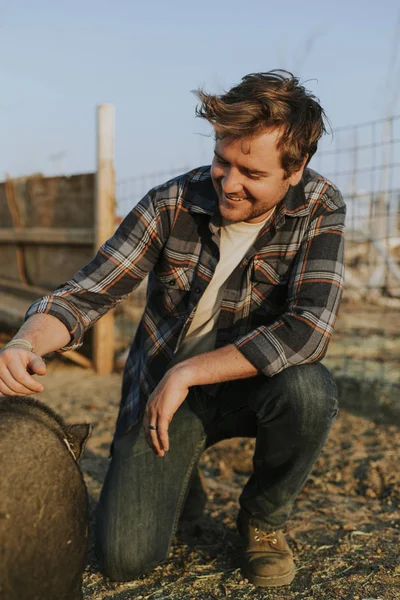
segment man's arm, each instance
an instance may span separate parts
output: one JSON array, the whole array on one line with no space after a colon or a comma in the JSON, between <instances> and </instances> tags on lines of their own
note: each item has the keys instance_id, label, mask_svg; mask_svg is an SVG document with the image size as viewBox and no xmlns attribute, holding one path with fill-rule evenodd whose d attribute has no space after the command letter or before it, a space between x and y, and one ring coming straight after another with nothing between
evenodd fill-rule
<instances>
[{"instance_id":1,"label":"man's arm","mask_svg":"<svg viewBox=\"0 0 400 600\"><path fill-rule=\"evenodd\" d=\"M287 367L319 361L324 357L334 328L344 284L344 234L345 206L338 190L331 185L325 194L317 204L312 216L308 229L296 254L288 286L288 295L286 308L281 317L274 323L268 326L261 326L236 340L235 344L242 354L262 373L267 376L275 375Z\"/></svg>"},{"instance_id":2,"label":"man's arm","mask_svg":"<svg viewBox=\"0 0 400 600\"><path fill-rule=\"evenodd\" d=\"M157 456L163 456L169 448L168 427L176 411L186 398L190 387L253 377L257 375L258 371L250 361L238 350L233 343L224 347L186 359L169 370L155 390L147 403L144 424L144 430L149 444ZM157 431L148 429L148 425L157 425Z\"/></svg>"},{"instance_id":3,"label":"man's arm","mask_svg":"<svg viewBox=\"0 0 400 600\"><path fill-rule=\"evenodd\" d=\"M60 348L67 345L70 340L70 334L68 330L62 322L54 316L45 314L37 314L26 320L14 338L25 339L31 343L37 355L43 356Z\"/></svg>"},{"instance_id":4,"label":"man's arm","mask_svg":"<svg viewBox=\"0 0 400 600\"><path fill-rule=\"evenodd\" d=\"M27 318L37 314L49 314L60 320L71 334L67 345L60 348L64 350L75 350L81 346L84 334L96 321L113 308L135 289L153 267L163 246L163 237L168 228L170 214L165 210L160 214L156 192L152 191L140 201L136 207L127 215L112 237L103 244L92 261L74 275L72 279L58 288L50 295L39 299L28 309Z\"/></svg>"},{"instance_id":5,"label":"man's arm","mask_svg":"<svg viewBox=\"0 0 400 600\"><path fill-rule=\"evenodd\" d=\"M10 395L24 395L43 391L43 386L32 377L30 373L44 375L46 371L45 364L40 357L54 350L78 348L82 344L84 332L110 309L114 307L139 284L154 265L163 246L163 236L168 234L173 212L172 208L166 210L161 201L158 207L156 190L153 190L128 214L115 233L99 250L93 260L76 274L72 279L49 295L36 301L28 310L25 322L15 338L30 342L34 350L33 354L22 345L14 345L0 352L0 393Z\"/></svg>"}]
</instances>

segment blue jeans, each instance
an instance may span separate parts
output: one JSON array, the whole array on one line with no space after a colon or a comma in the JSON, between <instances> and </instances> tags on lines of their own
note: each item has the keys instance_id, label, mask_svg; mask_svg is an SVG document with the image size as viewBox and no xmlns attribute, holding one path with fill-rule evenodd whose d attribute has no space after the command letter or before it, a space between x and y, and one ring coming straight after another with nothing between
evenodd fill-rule
<instances>
[{"instance_id":1,"label":"blue jeans","mask_svg":"<svg viewBox=\"0 0 400 600\"><path fill-rule=\"evenodd\" d=\"M267 530L279 529L285 524L292 507L325 443L338 410L337 390L331 375L323 365L317 363L288 368L272 378L262 376L225 383L217 398L211 398L204 387L191 388L187 399L177 412L170 425L170 450L164 458L155 457L145 441L141 422L134 426L125 434L114 441L111 461L100 498L96 526L96 550L102 571L114 581L129 581L148 571L167 558L172 540L187 493L190 477L204 449L221 440L234 437L255 437L254 471L240 495L240 504L253 523Z\"/></svg>"}]
</instances>

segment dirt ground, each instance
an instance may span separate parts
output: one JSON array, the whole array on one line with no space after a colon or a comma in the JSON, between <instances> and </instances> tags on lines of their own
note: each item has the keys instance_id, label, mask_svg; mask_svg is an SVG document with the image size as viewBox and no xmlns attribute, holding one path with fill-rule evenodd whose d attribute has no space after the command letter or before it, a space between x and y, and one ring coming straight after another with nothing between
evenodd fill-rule
<instances>
[{"instance_id":1,"label":"dirt ground","mask_svg":"<svg viewBox=\"0 0 400 600\"><path fill-rule=\"evenodd\" d=\"M354 414L353 408L342 408L327 445L297 502L287 527L288 538L295 555L297 570L295 581L290 587L267 590L254 587L242 578L238 566L240 542L235 526L239 494L251 471L253 441L240 438L223 442L207 451L202 458L202 468L208 488L209 499L204 520L194 531L177 535L169 560L150 574L130 583L114 584L100 574L91 544L89 552L89 562L84 579L84 600L146 600L205 600L225 598L244 599L305 600L311 598L319 600L394 600L400 598L400 564L399 541L400 519L400 479L398 458L400 449L399 414L395 404L387 399L370 410L365 404L362 416ZM90 421L94 429L81 463L89 493L92 513L95 507L108 464L108 450L118 409L120 374L100 378L91 372L58 360L49 361L45 384L46 389L40 398L62 414L68 422ZM355 383L342 387L342 394L347 395Z\"/></svg>"},{"instance_id":2,"label":"dirt ground","mask_svg":"<svg viewBox=\"0 0 400 600\"><path fill-rule=\"evenodd\" d=\"M295 554L297 573L292 586L269 590L254 587L241 577L239 566L240 540L235 528L239 494L251 472L253 441L239 438L223 442L210 449L203 455L201 466L208 489L208 502L203 522L190 532L180 532L176 537L169 560L149 574L131 583L116 584L101 576L90 541L88 566L84 578L84 600L208 600L228 598L244 600L400 600L400 475L399 470L400 438L400 323L397 310L378 311L374 308L348 305L341 312L325 362L335 375L340 393L341 409L327 444L295 506L287 527L288 540ZM81 463L89 493L92 518L108 464L108 453L118 409L121 375L116 373L103 378L57 357L48 361L48 373L44 379L45 391L39 398L57 410L69 422L92 422L93 432ZM0 334L0 345L9 339L8 335Z\"/></svg>"}]
</instances>

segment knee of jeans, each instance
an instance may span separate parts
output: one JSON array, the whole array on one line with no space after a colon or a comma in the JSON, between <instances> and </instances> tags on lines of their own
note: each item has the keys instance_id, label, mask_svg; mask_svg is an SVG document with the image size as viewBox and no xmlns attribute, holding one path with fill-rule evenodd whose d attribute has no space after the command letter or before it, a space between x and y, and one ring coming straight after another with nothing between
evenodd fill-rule
<instances>
[{"instance_id":1,"label":"knee of jeans","mask_svg":"<svg viewBox=\"0 0 400 600\"><path fill-rule=\"evenodd\" d=\"M288 368L272 378L265 390L262 401L258 403L258 418L270 417L287 411L292 414L291 420L307 420L308 422L333 421L338 411L338 395L336 385L329 371L322 365L318 363L292 367Z\"/></svg>"},{"instance_id":2,"label":"knee of jeans","mask_svg":"<svg viewBox=\"0 0 400 600\"><path fill-rule=\"evenodd\" d=\"M169 550L156 545L150 550L148 547L146 552L140 552L140 544L135 544L131 537L121 535L107 536L98 528L95 537L95 553L98 560L100 571L112 581L117 582L131 581L150 571L165 560Z\"/></svg>"},{"instance_id":3,"label":"knee of jeans","mask_svg":"<svg viewBox=\"0 0 400 600\"><path fill-rule=\"evenodd\" d=\"M300 367L291 379L289 395L295 404L294 409L302 413L310 424L326 423L329 424L334 420L338 412L338 395L336 385L329 371L322 364L318 364L303 365L301 369Z\"/></svg>"}]
</instances>

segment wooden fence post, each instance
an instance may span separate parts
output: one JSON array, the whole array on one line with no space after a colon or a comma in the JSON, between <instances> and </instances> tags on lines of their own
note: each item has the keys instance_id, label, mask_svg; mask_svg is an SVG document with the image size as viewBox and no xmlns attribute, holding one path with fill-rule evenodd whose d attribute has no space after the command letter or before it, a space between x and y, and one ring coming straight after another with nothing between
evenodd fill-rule
<instances>
[{"instance_id":1,"label":"wooden fence post","mask_svg":"<svg viewBox=\"0 0 400 600\"><path fill-rule=\"evenodd\" d=\"M95 210L95 251L115 232L115 207L116 203L115 194L114 145L114 132L115 114L113 105L105 104L97 107L97 164ZM101 375L112 373L114 358L114 316L112 310L102 317L94 327L94 334L93 359L96 372Z\"/></svg>"}]
</instances>

